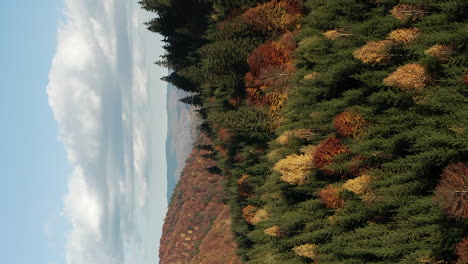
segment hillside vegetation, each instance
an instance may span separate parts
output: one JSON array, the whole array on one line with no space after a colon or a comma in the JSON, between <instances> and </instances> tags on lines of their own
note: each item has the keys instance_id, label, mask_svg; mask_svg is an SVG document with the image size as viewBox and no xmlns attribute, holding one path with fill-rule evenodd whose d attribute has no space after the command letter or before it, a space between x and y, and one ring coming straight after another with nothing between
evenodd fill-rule
<instances>
[{"instance_id":1,"label":"hillside vegetation","mask_svg":"<svg viewBox=\"0 0 468 264\"><path fill-rule=\"evenodd\" d=\"M248 264L265 263L357 263L467 263L468 257L468 38L468 2L461 0L303 0L279 0L265 1L243 0L142 0L142 8L158 13L155 19L147 23L148 29L164 35L167 53L159 63L174 70L165 80L191 94L180 101L197 107L202 123L198 129L212 140L209 144L198 144L198 148L207 150L215 163L208 170L224 180L232 217L232 231L238 246L237 254Z\"/></svg>"},{"instance_id":2,"label":"hillside vegetation","mask_svg":"<svg viewBox=\"0 0 468 264\"><path fill-rule=\"evenodd\" d=\"M228 206L224 204L225 193L223 189L224 179L205 170L214 165L214 161L206 157L211 151L195 148L190 155L187 160L179 181L172 196L168 212L166 216L160 243L160 264L183 264L237 264L241 263L235 252L237 246L230 231L231 227L230 210ZM196 142L206 144L209 140L202 137Z\"/></svg>"}]
</instances>

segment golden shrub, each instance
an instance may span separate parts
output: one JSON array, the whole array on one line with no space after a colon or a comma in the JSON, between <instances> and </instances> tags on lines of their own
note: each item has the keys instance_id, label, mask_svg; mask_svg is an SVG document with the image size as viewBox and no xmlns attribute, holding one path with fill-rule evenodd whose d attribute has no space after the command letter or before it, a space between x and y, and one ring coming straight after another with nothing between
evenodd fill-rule
<instances>
[{"instance_id":1,"label":"golden shrub","mask_svg":"<svg viewBox=\"0 0 468 264\"><path fill-rule=\"evenodd\" d=\"M273 170L280 173L281 175L280 179L290 184L295 185L301 185L305 184L308 175L313 171L314 167L312 163L312 156L305 154L291 154L285 158L280 160L274 165Z\"/></svg>"},{"instance_id":2,"label":"golden shrub","mask_svg":"<svg viewBox=\"0 0 468 264\"><path fill-rule=\"evenodd\" d=\"M411 90L415 90L419 92L423 89L429 84L431 79L425 67L420 64L414 63L410 63L400 67L383 80L384 84L391 86L393 86L405 91Z\"/></svg>"},{"instance_id":3,"label":"golden shrub","mask_svg":"<svg viewBox=\"0 0 468 264\"><path fill-rule=\"evenodd\" d=\"M273 226L264 230L264 234L269 236L277 238L284 237L286 236L286 233L278 226Z\"/></svg>"},{"instance_id":4,"label":"golden shrub","mask_svg":"<svg viewBox=\"0 0 468 264\"><path fill-rule=\"evenodd\" d=\"M410 44L416 41L420 34L421 33L419 29L415 28L410 28L406 29L398 29L391 32L389 34L387 38L394 41L398 43L406 44Z\"/></svg>"},{"instance_id":5,"label":"golden shrub","mask_svg":"<svg viewBox=\"0 0 468 264\"><path fill-rule=\"evenodd\" d=\"M334 118L333 122L335 130L343 137L353 137L359 134L367 124L366 120L357 111L353 110L348 110L341 113Z\"/></svg>"},{"instance_id":6,"label":"golden shrub","mask_svg":"<svg viewBox=\"0 0 468 264\"><path fill-rule=\"evenodd\" d=\"M375 65L378 64L385 65L389 63L391 59L391 51L394 41L390 40L383 40L381 41L372 41L367 43L367 44L353 52L353 56L364 63Z\"/></svg>"},{"instance_id":7,"label":"golden shrub","mask_svg":"<svg viewBox=\"0 0 468 264\"><path fill-rule=\"evenodd\" d=\"M413 20L414 21L421 18L427 13L424 7L415 5L405 4L400 4L391 9L390 12L396 19L403 21Z\"/></svg>"},{"instance_id":8,"label":"golden shrub","mask_svg":"<svg viewBox=\"0 0 468 264\"><path fill-rule=\"evenodd\" d=\"M424 51L424 53L428 55L436 58L440 60L448 60L453 53L454 51L452 46L446 45L437 44Z\"/></svg>"},{"instance_id":9,"label":"golden shrub","mask_svg":"<svg viewBox=\"0 0 468 264\"><path fill-rule=\"evenodd\" d=\"M350 191L354 193L360 197L365 201L369 201L373 200L375 196L370 187L370 182L372 181L372 177L364 174L356 178L347 181L342 185L343 189Z\"/></svg>"},{"instance_id":10,"label":"golden shrub","mask_svg":"<svg viewBox=\"0 0 468 264\"><path fill-rule=\"evenodd\" d=\"M314 244L309 243L298 246L297 246L292 249L295 253L296 255L312 259L316 258L318 256L317 247L315 244Z\"/></svg>"}]
</instances>

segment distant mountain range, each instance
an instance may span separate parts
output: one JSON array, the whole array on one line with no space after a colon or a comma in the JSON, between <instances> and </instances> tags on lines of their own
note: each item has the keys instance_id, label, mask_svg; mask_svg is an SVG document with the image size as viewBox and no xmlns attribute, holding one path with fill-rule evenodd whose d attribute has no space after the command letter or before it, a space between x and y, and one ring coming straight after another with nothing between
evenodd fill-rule
<instances>
[{"instance_id":1,"label":"distant mountain range","mask_svg":"<svg viewBox=\"0 0 468 264\"><path fill-rule=\"evenodd\" d=\"M168 124L168 131L166 143L167 169L167 197L169 201L179 178L186 159L192 150L193 139L195 136L195 131L194 127L196 124L194 111L187 105L178 101L181 98L185 97L187 93L168 83L167 100Z\"/></svg>"}]
</instances>

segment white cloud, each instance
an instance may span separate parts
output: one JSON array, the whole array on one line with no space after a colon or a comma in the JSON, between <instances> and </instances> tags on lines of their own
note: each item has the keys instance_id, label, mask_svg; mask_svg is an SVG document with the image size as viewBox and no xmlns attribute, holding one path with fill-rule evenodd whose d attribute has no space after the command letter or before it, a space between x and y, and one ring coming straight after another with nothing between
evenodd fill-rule
<instances>
[{"instance_id":1,"label":"white cloud","mask_svg":"<svg viewBox=\"0 0 468 264\"><path fill-rule=\"evenodd\" d=\"M155 247L159 242L162 222L166 206L166 198L164 146L167 121L165 115L165 84L159 81L153 62L163 50L154 51L154 47L161 45L154 34L147 32L142 23L153 15L143 13L135 1L107 0L101 1L87 0L65 0L65 21L58 30L57 51L52 63L47 90L50 105L59 127L60 138L65 147L69 161L75 169L69 177L68 192L64 200L63 214L73 226L67 236L66 254L67 264L88 264L153 263L158 259Z\"/></svg>"}]
</instances>

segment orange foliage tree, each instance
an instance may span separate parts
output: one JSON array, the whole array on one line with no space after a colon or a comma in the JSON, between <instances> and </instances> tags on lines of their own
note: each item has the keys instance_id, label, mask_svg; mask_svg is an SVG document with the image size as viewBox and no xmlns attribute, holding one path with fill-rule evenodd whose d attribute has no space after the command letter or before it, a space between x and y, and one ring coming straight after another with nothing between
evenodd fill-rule
<instances>
[{"instance_id":1,"label":"orange foliage tree","mask_svg":"<svg viewBox=\"0 0 468 264\"><path fill-rule=\"evenodd\" d=\"M353 137L359 134L363 129L367 123L363 117L357 111L353 110L348 110L341 113L334 118L333 122L335 130L343 137Z\"/></svg>"},{"instance_id":2,"label":"orange foliage tree","mask_svg":"<svg viewBox=\"0 0 468 264\"><path fill-rule=\"evenodd\" d=\"M468 238L466 238L459 243L458 243L456 247L456 251L458 256L458 259L457 264L464 264L468 263Z\"/></svg>"},{"instance_id":3,"label":"orange foliage tree","mask_svg":"<svg viewBox=\"0 0 468 264\"><path fill-rule=\"evenodd\" d=\"M400 4L391 9L390 12L396 19L403 21L413 20L414 21L421 18L427 13L424 7L415 5L405 4Z\"/></svg>"},{"instance_id":4,"label":"orange foliage tree","mask_svg":"<svg viewBox=\"0 0 468 264\"><path fill-rule=\"evenodd\" d=\"M383 40L381 41L373 41L369 42L365 45L357 50L353 52L353 56L363 62L369 64L374 65L378 64L385 65L389 63L391 59L391 51L393 44L394 46L394 41L390 40Z\"/></svg>"},{"instance_id":5,"label":"orange foliage tree","mask_svg":"<svg viewBox=\"0 0 468 264\"><path fill-rule=\"evenodd\" d=\"M410 63L400 67L383 80L384 84L395 87L399 88L404 91L413 90L420 92L430 83L431 78L425 67L420 64L416 63Z\"/></svg>"},{"instance_id":6,"label":"orange foliage tree","mask_svg":"<svg viewBox=\"0 0 468 264\"><path fill-rule=\"evenodd\" d=\"M468 162L461 162L448 165L443 171L440 179L435 191L435 199L441 207L447 214L449 218L460 218L464 219L468 218Z\"/></svg>"},{"instance_id":7,"label":"orange foliage tree","mask_svg":"<svg viewBox=\"0 0 468 264\"><path fill-rule=\"evenodd\" d=\"M329 137L320 143L317 147L314 152L313 162L314 166L326 174L331 175L335 173L326 167L333 162L334 157L342 153L346 153L347 151L346 147L341 143L341 140L335 137Z\"/></svg>"},{"instance_id":8,"label":"orange foliage tree","mask_svg":"<svg viewBox=\"0 0 468 264\"><path fill-rule=\"evenodd\" d=\"M246 11L242 16L243 21L255 30L263 32L269 32L274 31L279 32L283 32L291 31L297 28L299 19L301 16L301 7L297 0L272 0L272 1L259 5Z\"/></svg>"},{"instance_id":9,"label":"orange foliage tree","mask_svg":"<svg viewBox=\"0 0 468 264\"><path fill-rule=\"evenodd\" d=\"M327 208L331 209L335 209L343 207L344 203L344 201L340 196L340 191L341 189L337 187L332 185L328 185L327 187L317 192L317 195L321 202L325 204Z\"/></svg>"}]
</instances>

